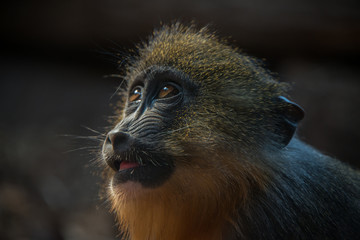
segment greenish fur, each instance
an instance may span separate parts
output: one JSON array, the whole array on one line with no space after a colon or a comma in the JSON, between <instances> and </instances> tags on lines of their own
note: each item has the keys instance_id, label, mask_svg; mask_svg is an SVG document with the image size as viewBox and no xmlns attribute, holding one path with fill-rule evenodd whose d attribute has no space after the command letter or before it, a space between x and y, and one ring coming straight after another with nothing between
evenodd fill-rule
<instances>
[{"instance_id":1,"label":"greenish fur","mask_svg":"<svg viewBox=\"0 0 360 240\"><path fill-rule=\"evenodd\" d=\"M271 110L280 107L271 100L279 95L286 95L287 84L276 81L269 72L262 67L260 62L254 58L241 53L236 49L228 46L226 40L220 40L206 28L197 30L195 26L189 27L176 23L170 26L164 26L160 29L155 31L149 41L137 47L139 54L127 67L126 79L130 83L138 75L153 66L171 67L183 72L193 81L203 86L197 98L197 103L193 105L185 112L181 112L179 118L183 121L178 121L174 129L186 127L191 128L192 140L199 143L217 143L221 141L229 141L229 135L237 141L241 138L243 143L250 149L256 142L256 145L263 144L269 136L267 129L273 126L267 125L265 118L269 116ZM183 138L185 131L170 136L177 140ZM204 136L208 129L221 131ZM230 128L233 132L222 136L222 131ZM253 134L255 129L258 135ZM260 125L264 129L259 129ZM237 127L233 128L235 123Z\"/></svg>"}]
</instances>

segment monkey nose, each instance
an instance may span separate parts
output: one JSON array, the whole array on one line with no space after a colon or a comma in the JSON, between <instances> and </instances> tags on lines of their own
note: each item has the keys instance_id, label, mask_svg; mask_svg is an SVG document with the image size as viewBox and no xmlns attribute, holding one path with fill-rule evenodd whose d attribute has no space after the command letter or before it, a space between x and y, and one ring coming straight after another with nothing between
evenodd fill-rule
<instances>
[{"instance_id":1,"label":"monkey nose","mask_svg":"<svg viewBox=\"0 0 360 240\"><path fill-rule=\"evenodd\" d=\"M108 133L105 143L108 147L111 146L113 151L116 152L122 152L128 149L129 146L131 142L131 136L127 133L120 131L115 131L113 130Z\"/></svg>"},{"instance_id":2,"label":"monkey nose","mask_svg":"<svg viewBox=\"0 0 360 240\"><path fill-rule=\"evenodd\" d=\"M127 133L121 131L115 130L111 130L108 134L104 143L103 148L103 154L106 154L108 157L105 158L106 163L115 171L119 171L121 163L119 156L121 156L124 152L128 151L133 141L132 142L132 137Z\"/></svg>"}]
</instances>

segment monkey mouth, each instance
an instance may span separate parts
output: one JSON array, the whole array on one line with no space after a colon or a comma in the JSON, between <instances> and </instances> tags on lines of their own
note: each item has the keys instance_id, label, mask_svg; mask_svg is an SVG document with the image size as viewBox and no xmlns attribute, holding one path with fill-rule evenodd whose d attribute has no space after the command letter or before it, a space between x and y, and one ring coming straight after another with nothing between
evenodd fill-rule
<instances>
[{"instance_id":1,"label":"monkey mouth","mask_svg":"<svg viewBox=\"0 0 360 240\"><path fill-rule=\"evenodd\" d=\"M174 166L168 162L165 164L154 164L150 161L146 161L146 159L141 163L134 161L121 161L119 168L119 170L115 173L113 181L113 185L119 185L121 188L121 184L128 182L128 181L139 182L143 187L154 188L163 184L171 175L174 170Z\"/></svg>"},{"instance_id":2,"label":"monkey mouth","mask_svg":"<svg viewBox=\"0 0 360 240\"><path fill-rule=\"evenodd\" d=\"M120 164L119 170L121 171L122 170L133 168L140 167L140 164L136 162L122 161Z\"/></svg>"}]
</instances>

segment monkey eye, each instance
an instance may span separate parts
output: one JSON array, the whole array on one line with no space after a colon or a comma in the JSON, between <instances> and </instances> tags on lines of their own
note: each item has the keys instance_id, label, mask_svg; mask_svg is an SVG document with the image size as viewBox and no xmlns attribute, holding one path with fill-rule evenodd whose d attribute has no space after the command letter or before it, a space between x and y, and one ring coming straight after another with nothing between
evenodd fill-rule
<instances>
[{"instance_id":1,"label":"monkey eye","mask_svg":"<svg viewBox=\"0 0 360 240\"><path fill-rule=\"evenodd\" d=\"M180 93L179 92L178 88L171 84L167 84L161 88L158 94L158 98L160 99L164 98L168 98L176 95Z\"/></svg>"},{"instance_id":2,"label":"monkey eye","mask_svg":"<svg viewBox=\"0 0 360 240\"><path fill-rule=\"evenodd\" d=\"M142 88L138 86L134 88L133 89L130 94L129 99L130 102L139 101L141 101L142 93Z\"/></svg>"}]
</instances>

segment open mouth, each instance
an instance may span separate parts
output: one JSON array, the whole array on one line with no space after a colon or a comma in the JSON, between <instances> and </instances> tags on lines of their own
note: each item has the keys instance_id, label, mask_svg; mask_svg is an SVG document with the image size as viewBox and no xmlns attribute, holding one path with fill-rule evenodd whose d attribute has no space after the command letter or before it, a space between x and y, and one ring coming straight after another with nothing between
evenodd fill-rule
<instances>
[{"instance_id":1,"label":"open mouth","mask_svg":"<svg viewBox=\"0 0 360 240\"><path fill-rule=\"evenodd\" d=\"M155 165L150 162L146 161L142 164L137 162L129 161L122 161L120 164L119 170L115 173L113 181L113 185L118 185L124 183L128 181L132 181L141 183L145 187L156 187L160 185L166 181L170 176L174 170L174 166L167 161L166 164Z\"/></svg>"},{"instance_id":2,"label":"open mouth","mask_svg":"<svg viewBox=\"0 0 360 240\"><path fill-rule=\"evenodd\" d=\"M120 169L119 167L120 172L122 170L133 168L140 167L140 164L135 162L123 161L120 164Z\"/></svg>"}]
</instances>

